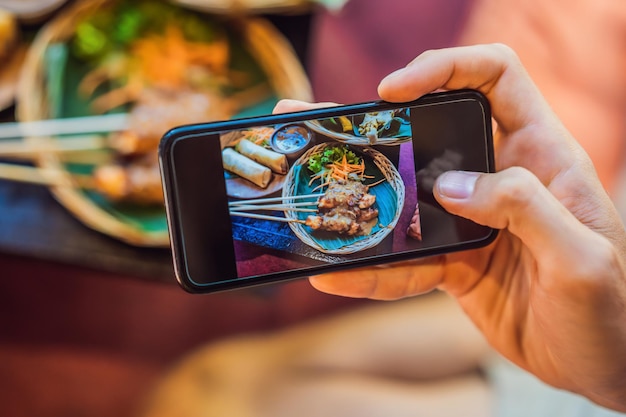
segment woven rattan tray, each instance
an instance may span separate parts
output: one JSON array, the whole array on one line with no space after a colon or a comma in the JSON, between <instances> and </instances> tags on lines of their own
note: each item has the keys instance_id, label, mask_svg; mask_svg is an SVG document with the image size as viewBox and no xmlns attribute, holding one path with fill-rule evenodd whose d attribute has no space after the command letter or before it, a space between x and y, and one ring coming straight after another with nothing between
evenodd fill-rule
<instances>
[{"instance_id":1,"label":"woven rattan tray","mask_svg":"<svg viewBox=\"0 0 626 417\"><path fill-rule=\"evenodd\" d=\"M369 147L359 147L356 151L370 158L395 193L396 199L395 210L390 221L371 234L361 237L354 242L339 248L329 249L322 246L312 237L310 229L301 223L296 221L289 222L290 228L299 239L306 244L324 253L342 255L356 253L373 247L377 245L392 232L398 221L404 205L405 195L405 185L398 171L388 158L378 151ZM330 146L337 146L337 142L327 142L315 146L306 151L293 165L286 177L282 195L284 199L296 195L296 180L294 167L305 166L312 155ZM299 219L298 212L285 210L285 218L294 220Z\"/></svg>"},{"instance_id":2,"label":"woven rattan tray","mask_svg":"<svg viewBox=\"0 0 626 417\"><path fill-rule=\"evenodd\" d=\"M127 213L113 213L88 196L78 185L62 161L58 154L51 152L37 154L36 164L47 171L61 173L61 178L55 178L55 185L50 187L54 197L78 219L88 227L133 245L162 247L169 244L164 208L160 208L150 213L156 221L157 226L146 228L141 226L135 217L137 213L133 208ZM76 26L80 21L108 2L108 0L78 1L50 22L38 33L27 55L18 90L18 106L16 112L19 121L33 121L52 117L47 99L48 87L44 57L50 45L67 41L73 34ZM240 32L245 47L263 70L277 98L292 98L311 101L311 89L306 75L289 43L270 23L263 19L239 17L234 25ZM48 137L24 138L37 148L52 148L51 144L61 139Z\"/></svg>"}]
</instances>

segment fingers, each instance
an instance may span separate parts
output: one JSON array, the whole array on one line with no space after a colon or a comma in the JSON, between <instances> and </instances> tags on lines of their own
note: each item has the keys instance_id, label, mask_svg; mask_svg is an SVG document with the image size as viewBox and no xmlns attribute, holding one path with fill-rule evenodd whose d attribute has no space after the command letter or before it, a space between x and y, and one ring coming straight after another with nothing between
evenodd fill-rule
<instances>
[{"instance_id":1,"label":"fingers","mask_svg":"<svg viewBox=\"0 0 626 417\"><path fill-rule=\"evenodd\" d=\"M278 102L275 106L272 113L275 114L287 113L301 111L310 110L320 108L333 107L338 105L337 103L329 102L310 103L302 101L296 100L287 99L283 99Z\"/></svg>"},{"instance_id":2,"label":"fingers","mask_svg":"<svg viewBox=\"0 0 626 417\"><path fill-rule=\"evenodd\" d=\"M331 294L359 298L366 298L382 300L393 300L428 292L436 288L441 283L443 275L443 258L435 257L427 260L405 262L380 266L372 268L351 270L320 275L309 278L311 285L318 290Z\"/></svg>"},{"instance_id":3,"label":"fingers","mask_svg":"<svg viewBox=\"0 0 626 417\"><path fill-rule=\"evenodd\" d=\"M382 99L394 102L409 101L441 88L446 90L468 88L479 90L487 96L491 102L494 116L500 128L510 132L519 129L532 121L542 120L546 113L551 114L548 107L513 51L504 45L480 45L468 47L462 47L428 51L419 56L405 67L389 75L381 81L378 91Z\"/></svg>"},{"instance_id":4,"label":"fingers","mask_svg":"<svg viewBox=\"0 0 626 417\"><path fill-rule=\"evenodd\" d=\"M490 102L494 118L498 127L496 161L499 170L521 165L531 171L546 185L559 175L587 158L583 150L558 119L532 81L513 50L503 44L471 46L428 51L419 56L404 68L391 74L381 81L378 91L382 98L389 101L407 101L438 89L455 89L466 88L477 89L486 95Z\"/></svg>"},{"instance_id":5,"label":"fingers","mask_svg":"<svg viewBox=\"0 0 626 417\"><path fill-rule=\"evenodd\" d=\"M585 226L541 184L537 177L524 168L511 168L494 174L485 174L456 171L450 171L443 174L436 180L434 192L436 198L443 207L451 213L470 219L477 223L499 229L506 229L521 240L538 260L544 258L549 254L551 261L561 265L571 261L572 254L578 253L586 247L593 233Z\"/></svg>"}]
</instances>

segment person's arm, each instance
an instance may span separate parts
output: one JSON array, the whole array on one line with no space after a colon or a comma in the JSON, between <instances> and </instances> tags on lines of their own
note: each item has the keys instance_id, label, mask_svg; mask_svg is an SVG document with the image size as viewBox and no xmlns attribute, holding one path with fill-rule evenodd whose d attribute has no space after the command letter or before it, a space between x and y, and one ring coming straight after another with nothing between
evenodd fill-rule
<instances>
[{"instance_id":1,"label":"person's arm","mask_svg":"<svg viewBox=\"0 0 626 417\"><path fill-rule=\"evenodd\" d=\"M445 417L485 417L491 415L492 401L490 386L477 371L483 358L490 352L482 336L450 297L441 292L392 303L377 303L304 322L275 332L241 335L213 342L187 355L160 380L138 415L142 417L184 416L329 417L391 415L395 417L419 415Z\"/></svg>"},{"instance_id":2,"label":"person's arm","mask_svg":"<svg viewBox=\"0 0 626 417\"><path fill-rule=\"evenodd\" d=\"M439 89L473 88L482 91L490 100L496 122L496 164L498 172L494 174L455 172L444 173L436 182L435 196L447 211L502 230L496 241L486 248L387 266L327 274L310 278L312 285L322 291L345 296L390 299L406 297L440 288L453 295L493 346L509 359L551 385L581 394L606 407L626 412L626 266L626 233L615 208L603 189L588 156L556 117L532 82L513 51L504 45L483 45L430 51L419 56L405 68L391 74L380 83L379 92L382 99L396 102L407 101ZM279 105L281 111L298 106L293 103Z\"/></svg>"}]
</instances>

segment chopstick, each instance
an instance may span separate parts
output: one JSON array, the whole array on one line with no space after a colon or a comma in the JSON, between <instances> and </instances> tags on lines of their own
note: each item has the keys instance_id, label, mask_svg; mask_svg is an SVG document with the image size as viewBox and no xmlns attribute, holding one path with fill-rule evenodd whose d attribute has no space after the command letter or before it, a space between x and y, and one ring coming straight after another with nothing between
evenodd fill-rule
<instances>
[{"instance_id":1,"label":"chopstick","mask_svg":"<svg viewBox=\"0 0 626 417\"><path fill-rule=\"evenodd\" d=\"M52 136L74 134L80 134L102 132L111 132L125 130L129 128L128 115L123 113L94 116L43 120L28 122L12 122L0 124L0 139L14 139L26 137Z\"/></svg>"},{"instance_id":2,"label":"chopstick","mask_svg":"<svg viewBox=\"0 0 626 417\"><path fill-rule=\"evenodd\" d=\"M295 219L290 219L282 217L257 214L245 212L241 212L231 211L230 214L231 216L235 216L265 220L285 222L294 222L298 223L305 224L305 220Z\"/></svg>"}]
</instances>

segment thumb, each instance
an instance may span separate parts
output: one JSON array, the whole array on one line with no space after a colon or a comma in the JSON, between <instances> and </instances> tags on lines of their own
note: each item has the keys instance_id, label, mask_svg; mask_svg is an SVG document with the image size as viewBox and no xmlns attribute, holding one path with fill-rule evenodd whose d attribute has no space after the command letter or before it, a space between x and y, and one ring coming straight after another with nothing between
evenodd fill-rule
<instances>
[{"instance_id":1,"label":"thumb","mask_svg":"<svg viewBox=\"0 0 626 417\"><path fill-rule=\"evenodd\" d=\"M435 198L448 212L471 220L482 225L498 229L506 229L517 237L533 252L550 248L570 249L588 235L589 230L576 219L539 180L534 174L524 168L514 167L493 174L458 171L448 171L437 178L434 189Z\"/></svg>"}]
</instances>

